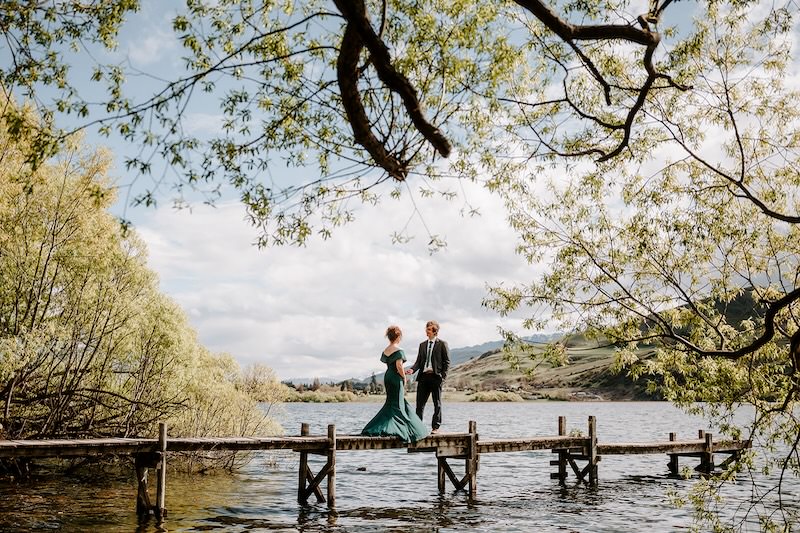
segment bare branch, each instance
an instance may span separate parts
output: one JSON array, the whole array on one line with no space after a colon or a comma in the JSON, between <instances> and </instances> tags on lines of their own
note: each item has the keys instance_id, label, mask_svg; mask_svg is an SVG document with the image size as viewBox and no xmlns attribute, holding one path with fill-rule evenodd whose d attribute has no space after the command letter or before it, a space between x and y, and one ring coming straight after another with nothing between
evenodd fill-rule
<instances>
[{"instance_id":1,"label":"bare branch","mask_svg":"<svg viewBox=\"0 0 800 533\"><path fill-rule=\"evenodd\" d=\"M620 154L629 144L633 122L643 107L648 95L653 88L656 79L665 79L670 87L685 91L690 88L676 83L670 76L657 72L653 64L653 55L661 40L659 33L651 30L648 23L657 21L664 9L672 0L667 1L659 7L657 3L651 6L650 13L638 17L640 28L630 24L573 25L563 19L540 0L515 0L516 3L530 12L549 29L570 46L591 74L601 84L607 106L611 104L611 87L594 64L577 45L575 41L602 41L621 40L644 46L646 48L643 60L643 66L647 74L646 79L636 91L638 95L634 103L627 112L624 122L612 126L608 129L622 130L623 137L612 151L596 150L602 154L597 160L601 162L609 160ZM579 116L592 121L602 126L604 122L597 117L589 116L583 112L578 112ZM582 151L579 153L558 155L581 156L593 151Z\"/></svg>"}]
</instances>

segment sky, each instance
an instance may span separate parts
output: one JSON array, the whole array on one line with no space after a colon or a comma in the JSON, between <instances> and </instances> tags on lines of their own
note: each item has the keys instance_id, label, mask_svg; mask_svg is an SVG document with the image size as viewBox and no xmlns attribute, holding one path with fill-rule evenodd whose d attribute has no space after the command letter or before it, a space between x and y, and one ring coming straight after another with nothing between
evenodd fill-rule
<instances>
[{"instance_id":1,"label":"sky","mask_svg":"<svg viewBox=\"0 0 800 533\"><path fill-rule=\"evenodd\" d=\"M272 367L282 379L367 377L373 372L384 371L378 357L388 341L383 337L388 324L398 324L404 332L403 346L413 358L418 343L423 340L426 320L435 319L441 323L440 337L456 348L499 339L498 326L519 328L518 318L501 319L496 313L481 306L488 283L528 279L532 267L514 254L515 236L508 228L499 202L476 188L474 196L481 196L486 214L477 218L460 218L457 205L432 205L430 224L447 237L448 247L430 255L423 234L406 244L392 244L390 234L409 217L404 203L386 199L379 207L360 210L355 222L338 231L328 240L315 239L305 247L255 248L255 232L244 220L244 208L236 202L196 207L192 211L161 208L135 213L135 227L149 248L149 266L160 275L160 287L183 307L203 344L214 351L229 352L243 364L258 362Z\"/></svg>"},{"instance_id":2,"label":"sky","mask_svg":"<svg viewBox=\"0 0 800 533\"><path fill-rule=\"evenodd\" d=\"M377 207L365 207L356 211L356 221L336 230L331 240L313 238L306 247L255 248L256 232L245 220L244 207L235 200L223 200L213 207L201 204L182 210L172 209L164 197L159 208L127 207L124 189L112 212L130 220L149 248L149 267L159 275L161 289L185 310L202 343L212 351L231 353L241 364L260 363L273 368L281 379L326 379L363 378L385 370L378 357L387 343L384 334L388 325L399 325L405 334L402 344L412 358L424 336L425 322L434 318L441 323L441 338L455 348L501 339L497 327L520 329L521 317L504 318L481 305L489 283L510 283L531 279L532 267L514 253L516 235L509 229L501 202L478 185L465 183L459 200L426 199L417 203L422 218L412 218L410 243L393 244L391 234L403 228L414 211L407 194L401 201L385 197ZM183 52L170 27L172 12L168 6L144 1L142 9L122 31L116 59L124 58L132 67L148 72L167 72L176 67ZM131 180L120 163L124 153L132 148L87 133L87 140L111 147L119 163L113 173L121 185ZM201 130L219 124L215 115L195 111L186 122ZM446 238L447 247L430 255L423 220L432 233ZM482 211L480 217L463 217L459 214L465 200Z\"/></svg>"}]
</instances>

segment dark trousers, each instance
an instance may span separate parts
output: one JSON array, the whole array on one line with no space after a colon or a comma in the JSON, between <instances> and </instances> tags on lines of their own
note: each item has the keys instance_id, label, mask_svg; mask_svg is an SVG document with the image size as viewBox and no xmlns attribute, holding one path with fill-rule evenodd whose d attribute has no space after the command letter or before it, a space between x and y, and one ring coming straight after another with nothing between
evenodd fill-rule
<instances>
[{"instance_id":1,"label":"dark trousers","mask_svg":"<svg viewBox=\"0 0 800 533\"><path fill-rule=\"evenodd\" d=\"M434 410L432 420L432 428L435 429L439 428L442 422L441 395L442 397L442 381L441 377L435 374L421 372L417 381L416 404L416 413L419 418L423 420L424 409L429 397L432 396L433 400Z\"/></svg>"}]
</instances>

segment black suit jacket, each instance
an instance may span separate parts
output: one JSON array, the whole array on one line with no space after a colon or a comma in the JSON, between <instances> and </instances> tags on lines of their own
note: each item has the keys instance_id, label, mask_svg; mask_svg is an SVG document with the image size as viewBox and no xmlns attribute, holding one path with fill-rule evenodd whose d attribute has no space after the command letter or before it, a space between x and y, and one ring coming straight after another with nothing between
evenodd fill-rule
<instances>
[{"instance_id":1,"label":"black suit jacket","mask_svg":"<svg viewBox=\"0 0 800 533\"><path fill-rule=\"evenodd\" d=\"M445 379L450 365L449 350L447 343L442 340L437 338L434 344L431 356L433 371L444 380ZM428 339L419 344L418 356L414 364L411 368L413 371L420 372L424 369L427 357L427 353Z\"/></svg>"}]
</instances>

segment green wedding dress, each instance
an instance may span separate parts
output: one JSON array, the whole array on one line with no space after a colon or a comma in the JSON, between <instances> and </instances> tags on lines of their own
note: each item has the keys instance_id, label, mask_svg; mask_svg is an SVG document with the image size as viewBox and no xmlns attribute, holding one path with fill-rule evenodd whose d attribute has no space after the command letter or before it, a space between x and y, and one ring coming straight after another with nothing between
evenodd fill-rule
<instances>
[{"instance_id":1,"label":"green wedding dress","mask_svg":"<svg viewBox=\"0 0 800 533\"><path fill-rule=\"evenodd\" d=\"M399 359L406 360L403 350L399 349L388 356L382 353L380 360L388 366L384 376L384 384L386 392L386 399L384 405L371 421L364 428L361 434L367 436L398 436L407 443L413 443L427 436L428 432L422 420L416 415L415 411L404 397L403 379L397 372L395 362Z\"/></svg>"}]
</instances>

